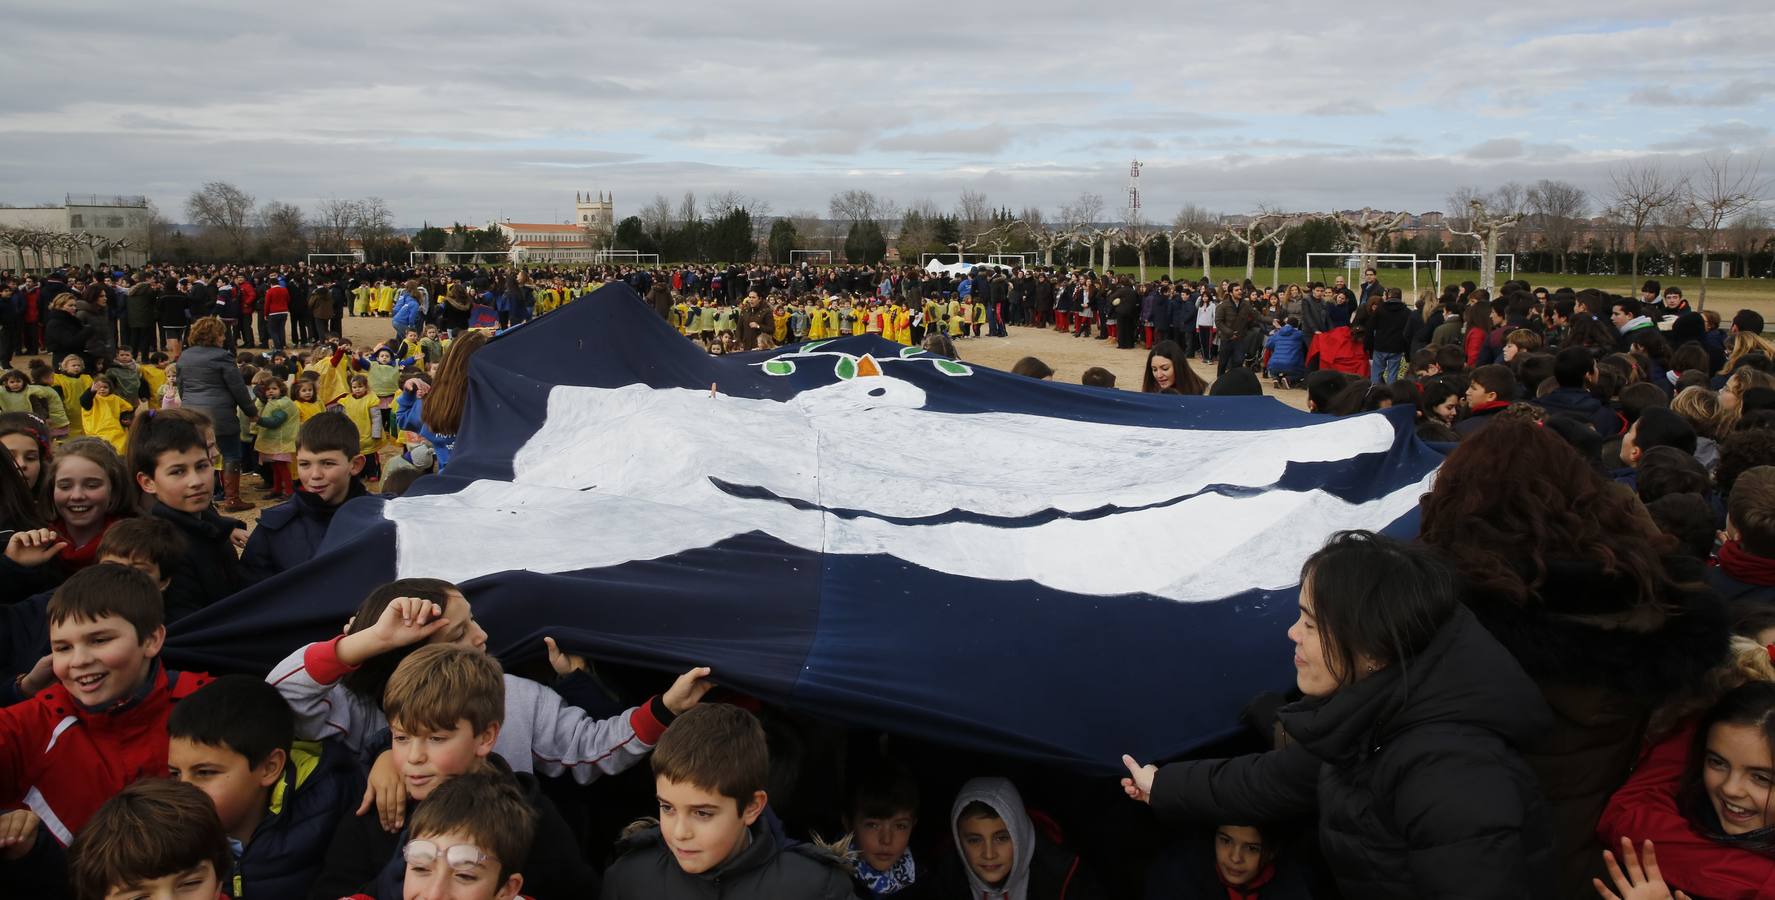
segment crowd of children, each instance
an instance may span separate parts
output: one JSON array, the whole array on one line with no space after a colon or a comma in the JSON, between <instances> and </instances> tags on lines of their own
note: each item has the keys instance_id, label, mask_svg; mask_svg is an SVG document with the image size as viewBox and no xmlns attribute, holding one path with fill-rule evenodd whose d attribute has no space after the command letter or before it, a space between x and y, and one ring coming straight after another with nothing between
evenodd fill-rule
<instances>
[{"instance_id":1,"label":"crowd of children","mask_svg":"<svg viewBox=\"0 0 1775 900\"><path fill-rule=\"evenodd\" d=\"M1775 890L1775 348L1752 310L1724 322L1653 282L1637 298L1587 291L1460 287L1412 306L1374 279L1265 292L1244 284L1134 283L1084 274L983 270L959 279L893 269L702 269L490 273L293 270L275 285L351 283L349 297L399 330L366 354L321 327L300 347L234 357L254 411L237 413L241 448L280 500L251 529L215 509L223 451L210 416L180 402L177 339L0 373L0 514L8 534L0 574L0 892L26 897L467 898L1148 898L1770 896ZM470 595L447 581L410 577L371 590L333 639L294 648L263 677L172 671L160 653L169 624L312 558L340 506L422 461L447 462L468 356L487 339L476 317L519 324L607 280L627 280L667 322L716 353L865 333L913 346L995 334L1013 323L1147 346L1146 391L1252 393L1261 368L1323 415L1406 407L1421 438L1450 449L1410 545L1369 534L1339 534L1303 569L1294 694L1259 698L1222 757L1129 766L1121 797L1110 783L892 736L837 728L711 684L720 675L698 667L671 679L584 659L548 640L546 668L508 672L491 656ZM1224 364L1212 387L1191 368L1191 356ZM1017 371L1040 379L1053 371L1031 357Z\"/></svg>"}]
</instances>

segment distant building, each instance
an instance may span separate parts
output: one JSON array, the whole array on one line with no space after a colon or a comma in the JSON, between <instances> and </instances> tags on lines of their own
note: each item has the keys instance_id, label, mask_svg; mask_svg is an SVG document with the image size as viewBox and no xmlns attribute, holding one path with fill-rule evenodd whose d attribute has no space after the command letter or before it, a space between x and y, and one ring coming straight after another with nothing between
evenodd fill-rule
<instances>
[{"instance_id":1,"label":"distant building","mask_svg":"<svg viewBox=\"0 0 1775 900\"><path fill-rule=\"evenodd\" d=\"M507 220L489 223L501 232L510 243L509 257L515 262L592 262L599 252L607 248L614 233L614 206L613 195L576 192L576 215L574 223L518 223Z\"/></svg>"},{"instance_id":2,"label":"distant building","mask_svg":"<svg viewBox=\"0 0 1775 900\"><path fill-rule=\"evenodd\" d=\"M105 254L102 245L97 251L81 245L70 254L45 250L45 260L38 260L36 254L26 251L21 254L9 246L0 245L0 268L23 268L41 263L47 266L78 265L103 261L125 265L142 265L148 258L150 212L147 199L142 196L112 196L67 194L63 206L27 208L0 207L0 228L26 228L76 235L91 235L111 241L127 241L125 248Z\"/></svg>"}]
</instances>

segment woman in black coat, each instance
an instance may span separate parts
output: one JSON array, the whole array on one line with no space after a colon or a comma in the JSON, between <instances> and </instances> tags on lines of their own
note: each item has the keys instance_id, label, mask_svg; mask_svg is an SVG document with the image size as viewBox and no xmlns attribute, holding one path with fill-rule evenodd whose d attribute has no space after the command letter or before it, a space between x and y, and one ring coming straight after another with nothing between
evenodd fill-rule
<instances>
[{"instance_id":1,"label":"woman in black coat","mask_svg":"<svg viewBox=\"0 0 1775 900\"><path fill-rule=\"evenodd\" d=\"M70 354L80 356L90 372L92 367L87 355L87 346L96 334L95 330L81 320L76 313L76 297L70 293L64 293L52 300L44 325L46 347L50 357L52 367L59 369L63 359Z\"/></svg>"},{"instance_id":2,"label":"woman in black coat","mask_svg":"<svg viewBox=\"0 0 1775 900\"><path fill-rule=\"evenodd\" d=\"M1150 803L1161 817L1207 823L1274 822L1317 812L1320 848L1345 897L1366 898L1554 898L1554 865L1546 807L1538 783L1515 749L1546 726L1549 715L1537 689L1510 656L1459 603L1449 571L1423 550L1366 532L1344 532L1335 537L1303 566L1299 621L1291 628L1298 685L1306 697L1278 713L1289 741L1282 749L1230 759L1177 762L1160 769L1123 757L1131 775L1122 784L1130 796Z\"/></svg>"}]
</instances>

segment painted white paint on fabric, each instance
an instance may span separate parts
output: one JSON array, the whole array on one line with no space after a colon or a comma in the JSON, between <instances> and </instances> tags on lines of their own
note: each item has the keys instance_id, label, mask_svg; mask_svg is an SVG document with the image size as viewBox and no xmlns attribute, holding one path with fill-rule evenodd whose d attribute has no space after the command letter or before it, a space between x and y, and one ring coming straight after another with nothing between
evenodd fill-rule
<instances>
[{"instance_id":1,"label":"painted white paint on fabric","mask_svg":"<svg viewBox=\"0 0 1775 900\"><path fill-rule=\"evenodd\" d=\"M790 402L736 398L683 389L554 387L545 424L515 455L513 483L482 481L454 494L399 499L385 508L398 527L398 568L403 577L422 574L458 581L509 569L562 572L664 557L755 530L815 552L889 555L941 572L986 579L1032 581L1060 590L1098 596L1142 592L1182 601L1215 599L1255 588L1283 588L1296 583L1299 566L1333 530L1384 527L1410 510L1430 484L1430 477L1376 500L1353 505L1324 492L1270 490L1244 497L1207 494L1172 503L1214 483L1267 488L1290 462L1331 461L1389 449L1394 427L1380 415L1341 418L1283 431L1210 431L1118 426L1012 413L954 414L923 410L924 391L908 382L886 376L857 378L801 393ZM870 517L845 518L768 499L737 498L715 486L711 479L762 489L828 509L852 509L899 518L936 517L956 509L1010 520L1054 509L1072 513L1112 505L1128 511L1079 520L1060 518L1034 525L940 522L897 524ZM1098 566L1088 562L1108 558L1166 560L1166 565Z\"/></svg>"}]
</instances>

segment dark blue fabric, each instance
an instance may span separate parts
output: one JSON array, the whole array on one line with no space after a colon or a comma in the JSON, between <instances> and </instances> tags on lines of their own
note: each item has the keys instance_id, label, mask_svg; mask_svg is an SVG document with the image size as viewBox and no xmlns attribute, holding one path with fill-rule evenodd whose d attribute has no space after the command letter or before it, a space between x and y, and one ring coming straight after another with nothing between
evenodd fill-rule
<instances>
[{"instance_id":1,"label":"dark blue fabric","mask_svg":"<svg viewBox=\"0 0 1775 900\"><path fill-rule=\"evenodd\" d=\"M1296 616L1296 589L1254 590L1216 600L1185 602L1143 594L1086 595L1031 582L951 575L888 555L855 555L806 549L759 530L667 556L566 573L503 571L464 584L493 651L511 664L541 657L543 635L599 660L671 671L709 664L717 681L765 700L842 722L1105 774L1116 771L1121 752L1147 760L1173 757L1235 731L1239 710L1259 691L1286 689L1293 681L1286 629ZM713 357L673 333L626 285L614 285L494 339L472 361L467 408L448 473L421 478L408 496L452 494L478 479L512 480L514 455L541 427L555 385L716 389L724 396L784 401L837 379L830 356L781 376L764 376L758 364L798 348ZM366 593L396 573L396 529L374 502L360 498L340 509L315 559L177 623L167 656L189 669L263 671L302 642L331 638ZM966 378L943 374L928 356L917 365L893 364L893 374L925 391L924 409L959 416L1007 412L1113 425L1265 432L1327 423L1266 398L1149 395L1035 381L977 367ZM1316 488L1355 504L1419 483L1443 457L1413 437L1411 409L1383 412L1395 435L1391 449L1342 460L1290 464L1269 488L1212 484L1201 491L1233 495ZM1088 520L1129 510L1048 510L1009 519L963 509L910 521L820 498L828 516L869 518L898 527L973 521L1004 528L1030 527L1058 518ZM829 341L819 348L887 358L913 352L871 336ZM1167 563L1131 555L1079 556L1082 572ZM1073 466L1114 465L1114 460L1005 460L1005 465L1050 467L1058 481ZM589 543L649 523L586 521L582 538ZM810 501L774 497L757 486L716 484L732 494L812 507ZM1386 530L1408 536L1416 529L1410 512ZM1180 561L1192 550L1187 532L1175 540Z\"/></svg>"}]
</instances>

